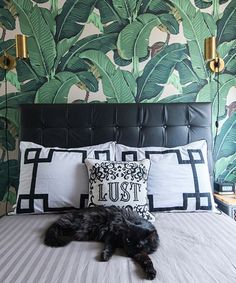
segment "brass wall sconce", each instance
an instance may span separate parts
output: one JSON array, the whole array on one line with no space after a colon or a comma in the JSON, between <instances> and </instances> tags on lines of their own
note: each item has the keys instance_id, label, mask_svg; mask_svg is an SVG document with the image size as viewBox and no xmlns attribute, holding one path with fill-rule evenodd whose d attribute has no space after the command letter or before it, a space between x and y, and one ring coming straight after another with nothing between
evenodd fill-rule
<instances>
[{"instance_id":1,"label":"brass wall sconce","mask_svg":"<svg viewBox=\"0 0 236 283\"><path fill-rule=\"evenodd\" d=\"M7 172L7 187L6 208L6 216L8 213L8 204L10 188L10 167L9 163L8 136L8 131L9 125L8 127L9 122L8 117L8 98L7 81L6 74L7 76L7 71L9 71L15 68L16 64L16 59L19 58L24 59L28 58L27 43L27 37L24 35L18 34L15 39L15 43L4 50L3 51L0 57L0 68L4 69L4 74L5 80L4 78L5 92L5 113L4 117L2 117L5 121L5 138L6 150ZM16 49L16 56L12 56L8 51L13 48L14 46Z\"/></svg>"},{"instance_id":2,"label":"brass wall sconce","mask_svg":"<svg viewBox=\"0 0 236 283\"><path fill-rule=\"evenodd\" d=\"M27 43L27 38L25 35L17 34L15 39L16 39L15 43L5 50L3 51L4 53L5 54L0 57L0 68L4 69L8 71L14 69L16 65L16 58L19 58L24 59L28 58ZM13 56L8 53L9 50L14 47L16 47L16 57Z\"/></svg>"},{"instance_id":3,"label":"brass wall sconce","mask_svg":"<svg viewBox=\"0 0 236 283\"><path fill-rule=\"evenodd\" d=\"M225 65L223 60L219 55L217 52L216 47L216 37L208 37L210 38L206 38L204 42L204 54L205 60L209 62L209 66L212 72L217 73L221 72L224 68Z\"/></svg>"}]
</instances>

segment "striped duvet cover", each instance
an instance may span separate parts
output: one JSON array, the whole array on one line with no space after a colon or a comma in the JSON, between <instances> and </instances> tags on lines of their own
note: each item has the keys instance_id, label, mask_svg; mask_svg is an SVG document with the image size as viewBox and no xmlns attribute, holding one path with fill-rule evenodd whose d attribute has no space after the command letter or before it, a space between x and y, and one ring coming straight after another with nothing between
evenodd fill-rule
<instances>
[{"instance_id":1,"label":"striped duvet cover","mask_svg":"<svg viewBox=\"0 0 236 283\"><path fill-rule=\"evenodd\" d=\"M94 242L73 242L66 247L60 248L53 248L47 247L42 243L45 230L59 215L16 215L14 216L6 216L0 219L0 283L7 283L88 283L108 283L151 282L144 279L144 275L138 265L120 251L116 252L109 262L99 262L98 257L103 244ZM160 236L160 247L151 257L158 274L152 282L169 283L229 283L236 282L236 222L227 216L213 213L157 213L155 224Z\"/></svg>"}]
</instances>

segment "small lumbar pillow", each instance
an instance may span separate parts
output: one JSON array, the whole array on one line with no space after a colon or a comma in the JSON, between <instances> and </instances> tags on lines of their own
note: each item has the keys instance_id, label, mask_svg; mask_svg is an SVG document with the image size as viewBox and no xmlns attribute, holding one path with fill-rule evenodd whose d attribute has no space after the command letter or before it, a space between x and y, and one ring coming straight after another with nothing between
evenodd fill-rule
<instances>
[{"instance_id":1,"label":"small lumbar pillow","mask_svg":"<svg viewBox=\"0 0 236 283\"><path fill-rule=\"evenodd\" d=\"M59 211L63 211L76 208L82 208L86 206L86 201L88 197L88 176L86 167L84 161L87 157L104 160L114 160L115 150L115 142L110 142L98 145L78 148L69 148L71 149L52 147L54 148L47 148L31 142L20 142L21 155L20 176L20 182L18 191L17 202L15 206L15 213L42 213Z\"/></svg>"},{"instance_id":2,"label":"small lumbar pillow","mask_svg":"<svg viewBox=\"0 0 236 283\"><path fill-rule=\"evenodd\" d=\"M154 221L155 217L148 211L147 192L147 181L150 163L149 159L140 160L142 161L130 162L104 161L92 159L86 159L85 163L87 167L89 176L89 201L88 206L90 207L100 205L109 206L113 205L135 211L144 218L150 221Z\"/></svg>"},{"instance_id":3,"label":"small lumbar pillow","mask_svg":"<svg viewBox=\"0 0 236 283\"><path fill-rule=\"evenodd\" d=\"M214 210L215 205L212 190L209 173L207 153L207 144L205 140L201 140L195 142L173 148L157 147L144 147L140 148L130 147L120 144L116 144L116 160L127 161L140 160L146 158L150 159L151 163L148 182L149 207L150 211L174 211L179 210L183 211Z\"/></svg>"}]
</instances>

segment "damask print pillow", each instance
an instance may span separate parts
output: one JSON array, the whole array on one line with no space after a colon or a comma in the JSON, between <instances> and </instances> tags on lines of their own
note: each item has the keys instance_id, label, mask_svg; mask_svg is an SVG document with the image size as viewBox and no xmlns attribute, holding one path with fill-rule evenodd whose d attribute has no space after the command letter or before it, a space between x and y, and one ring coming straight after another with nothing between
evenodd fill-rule
<instances>
[{"instance_id":1,"label":"damask print pillow","mask_svg":"<svg viewBox=\"0 0 236 283\"><path fill-rule=\"evenodd\" d=\"M17 202L15 206L15 213L42 213L62 211L78 208L82 208L87 205L88 191L88 176L86 167L83 161L88 157L103 160L114 160L115 153L114 149L115 143L111 142L97 145L77 148L72 148L44 147L41 145L30 142L20 142L21 155L20 176L20 181L17 198Z\"/></svg>"},{"instance_id":2,"label":"damask print pillow","mask_svg":"<svg viewBox=\"0 0 236 283\"><path fill-rule=\"evenodd\" d=\"M150 221L154 221L155 217L148 211L147 192L147 181L150 165L150 161L146 159L140 161L128 162L104 161L92 159L86 159L85 162L89 176L89 199L88 206L104 205L107 206L113 205L132 210L137 212L141 216Z\"/></svg>"}]
</instances>

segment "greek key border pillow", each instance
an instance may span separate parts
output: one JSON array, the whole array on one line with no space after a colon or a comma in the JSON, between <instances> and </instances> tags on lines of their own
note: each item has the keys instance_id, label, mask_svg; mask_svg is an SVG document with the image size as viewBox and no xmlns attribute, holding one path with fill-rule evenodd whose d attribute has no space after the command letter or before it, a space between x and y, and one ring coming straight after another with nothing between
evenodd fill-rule
<instances>
[{"instance_id":1,"label":"greek key border pillow","mask_svg":"<svg viewBox=\"0 0 236 283\"><path fill-rule=\"evenodd\" d=\"M146 159L142 160L143 161L129 162L103 161L91 159L86 159L85 162L89 176L89 201L88 206L104 205L107 206L113 205L128 209L135 211L144 218L150 221L154 221L155 217L148 211L147 194L147 181L150 164L150 160Z\"/></svg>"},{"instance_id":2,"label":"greek key border pillow","mask_svg":"<svg viewBox=\"0 0 236 283\"><path fill-rule=\"evenodd\" d=\"M215 207L209 173L207 158L207 144L205 140L202 140L182 146L172 148L156 147L146 147L140 148L128 147L120 144L116 144L116 160L129 161L136 160L140 160L147 157L151 162L148 180L148 187L149 207L150 211L169 211L176 210L187 211L210 210L214 210Z\"/></svg>"},{"instance_id":3,"label":"greek key border pillow","mask_svg":"<svg viewBox=\"0 0 236 283\"><path fill-rule=\"evenodd\" d=\"M20 176L20 180L17 199L14 212L17 213L41 213L61 211L84 207L88 197L88 176L86 167L84 161L87 157L104 160L114 160L115 152L115 142L110 142L93 146L67 149L63 148L46 148L40 145L30 142L20 142L21 155Z\"/></svg>"}]
</instances>

